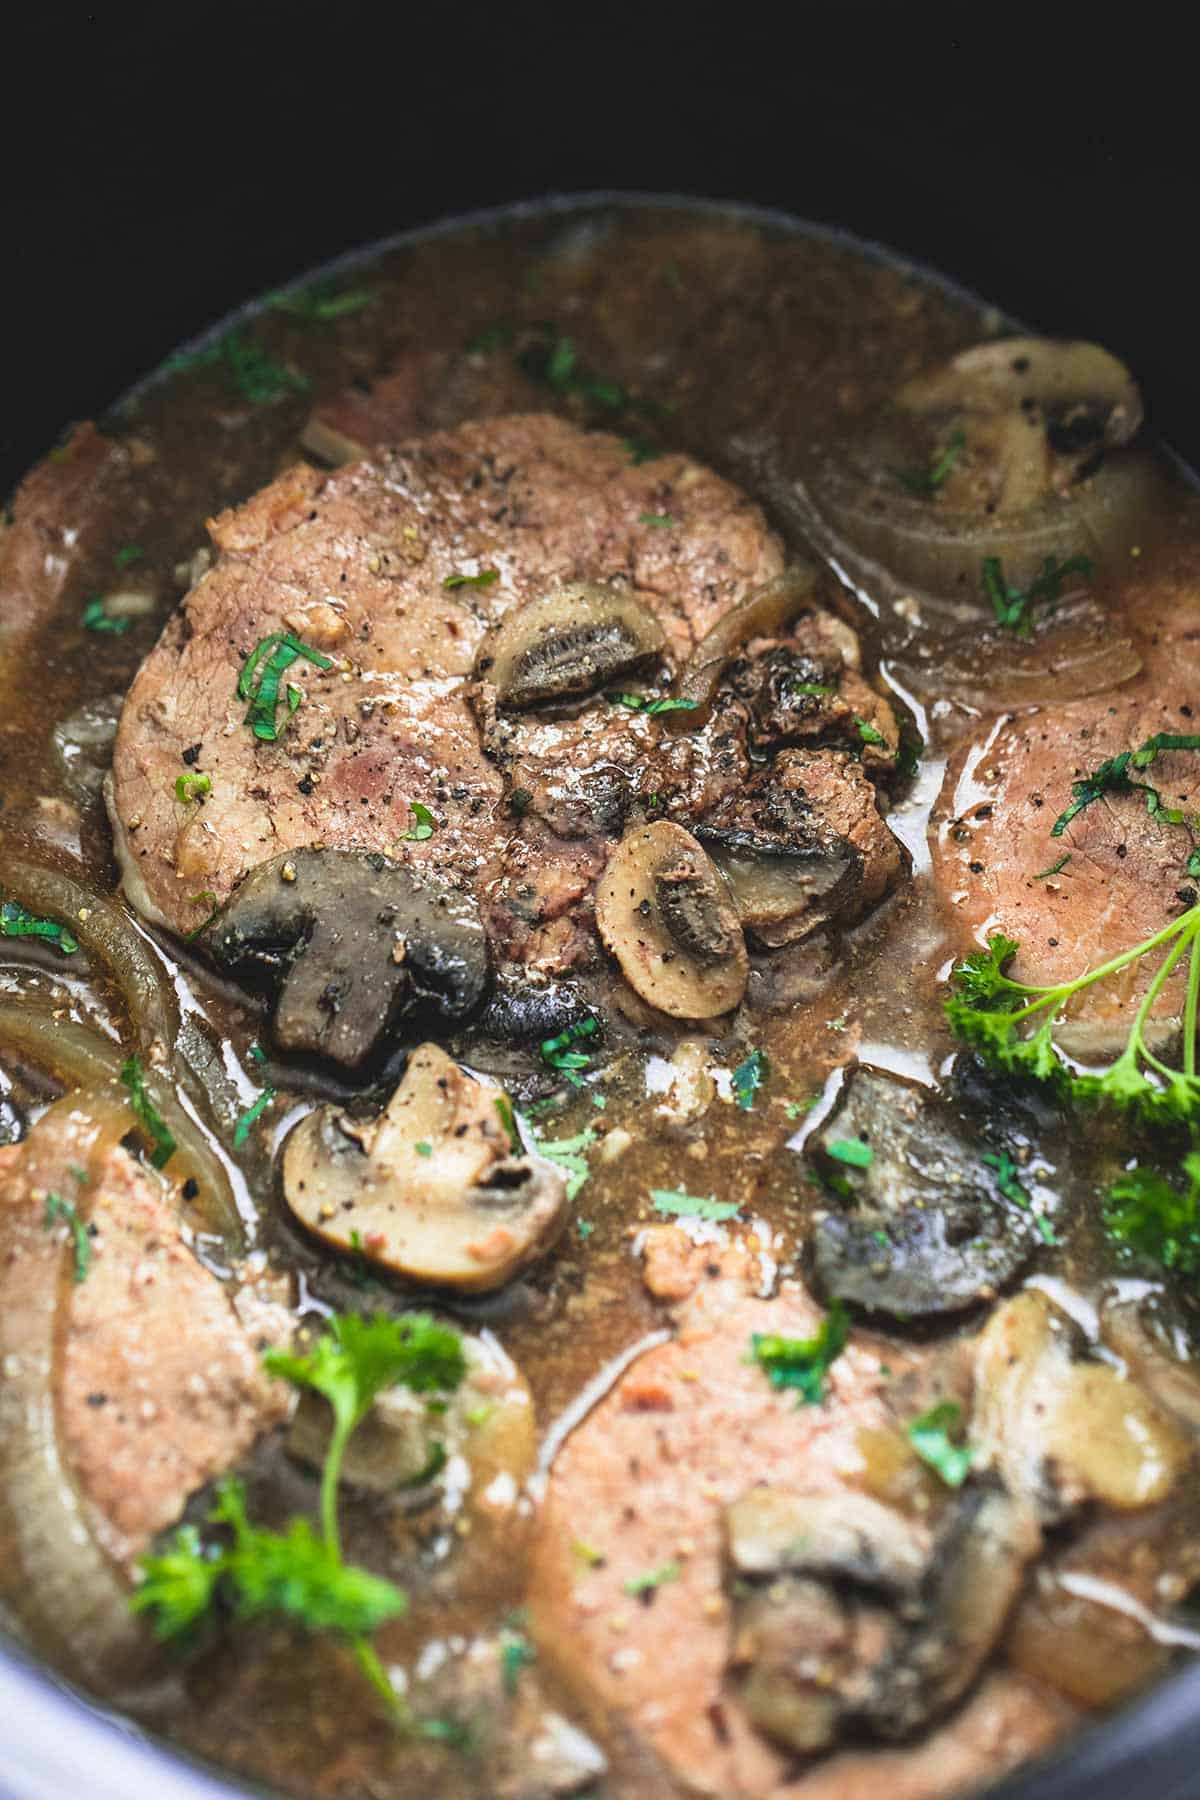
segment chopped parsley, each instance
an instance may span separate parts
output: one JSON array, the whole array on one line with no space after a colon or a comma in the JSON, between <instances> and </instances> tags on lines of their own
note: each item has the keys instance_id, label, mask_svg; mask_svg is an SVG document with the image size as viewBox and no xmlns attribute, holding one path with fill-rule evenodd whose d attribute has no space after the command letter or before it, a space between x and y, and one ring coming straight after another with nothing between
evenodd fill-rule
<instances>
[{"instance_id":1,"label":"chopped parsley","mask_svg":"<svg viewBox=\"0 0 1200 1800\"><path fill-rule=\"evenodd\" d=\"M188 903L194 905L208 904L210 910L206 918L185 934L184 942L192 942L201 935L216 918L220 908L217 894L211 890L205 890L188 897Z\"/></svg>"},{"instance_id":2,"label":"chopped parsley","mask_svg":"<svg viewBox=\"0 0 1200 1800\"><path fill-rule=\"evenodd\" d=\"M753 1334L751 1341L752 1360L757 1361L773 1388L797 1390L799 1397L797 1404L820 1404L824 1396L825 1380L830 1368L845 1348L849 1335L849 1320L844 1304L836 1299L831 1305L815 1336L810 1339L795 1339L773 1334Z\"/></svg>"},{"instance_id":3,"label":"chopped parsley","mask_svg":"<svg viewBox=\"0 0 1200 1800\"><path fill-rule=\"evenodd\" d=\"M413 826L403 835L404 841L425 841L432 837L436 825L436 821L431 811L420 802L412 801L408 805L414 821Z\"/></svg>"},{"instance_id":4,"label":"chopped parsley","mask_svg":"<svg viewBox=\"0 0 1200 1800\"><path fill-rule=\"evenodd\" d=\"M691 1217L710 1222L725 1222L738 1218L739 1208L736 1203L719 1201L712 1197L704 1198L691 1195L682 1190L651 1189L650 1196L656 1211L668 1216Z\"/></svg>"},{"instance_id":5,"label":"chopped parsley","mask_svg":"<svg viewBox=\"0 0 1200 1800\"><path fill-rule=\"evenodd\" d=\"M1090 773L1072 783L1072 801L1051 826L1052 837L1060 837L1076 816L1107 793L1145 792L1148 815L1167 824L1181 824L1184 816L1179 809L1164 806L1159 790L1151 784L1134 779L1129 770L1141 770L1153 763L1161 751L1200 750L1200 734L1180 734L1159 732L1137 748L1123 751L1103 761Z\"/></svg>"},{"instance_id":6,"label":"chopped parsley","mask_svg":"<svg viewBox=\"0 0 1200 1800\"><path fill-rule=\"evenodd\" d=\"M974 1456L974 1449L960 1441L962 1426L962 1409L957 1403L946 1400L934 1404L911 1422L907 1432L910 1443L920 1459L937 1473L946 1486L959 1488L970 1474Z\"/></svg>"},{"instance_id":7,"label":"chopped parsley","mask_svg":"<svg viewBox=\"0 0 1200 1800\"><path fill-rule=\"evenodd\" d=\"M678 522L669 514L659 514L646 512L639 515L639 523L649 527L659 529L671 529L676 527Z\"/></svg>"},{"instance_id":8,"label":"chopped parsley","mask_svg":"<svg viewBox=\"0 0 1200 1800\"><path fill-rule=\"evenodd\" d=\"M569 1202L574 1199L589 1177L590 1171L586 1153L596 1143L596 1132L589 1127L579 1133L566 1139L546 1140L534 1131L533 1136L537 1155L550 1162L562 1171L566 1182L566 1196Z\"/></svg>"},{"instance_id":9,"label":"chopped parsley","mask_svg":"<svg viewBox=\"0 0 1200 1800\"><path fill-rule=\"evenodd\" d=\"M1078 573L1089 580L1094 572L1094 563L1086 555L1075 555L1062 562L1052 555L1045 558L1042 570L1027 589L1022 590L1005 581L1001 558L985 557L982 564L982 583L985 594L991 604L997 626L1027 638L1031 633L1031 615L1034 604L1040 602L1052 610L1060 597L1064 578L1071 573Z\"/></svg>"},{"instance_id":10,"label":"chopped parsley","mask_svg":"<svg viewBox=\"0 0 1200 1800\"><path fill-rule=\"evenodd\" d=\"M243 1484L231 1475L221 1480L209 1521L224 1528L223 1540L204 1544L195 1525L178 1528L161 1552L140 1558L141 1582L129 1600L131 1611L148 1614L159 1639L187 1640L220 1607L238 1621L266 1615L283 1616L311 1632L330 1632L347 1640L365 1677L371 1682L395 1723L426 1736L446 1736L444 1721L416 1721L392 1685L369 1639L370 1632L406 1611L408 1597L390 1581L343 1560L337 1515L337 1494L346 1445L381 1391L401 1381L417 1392L452 1392L462 1381L466 1365L459 1334L424 1315L365 1320L353 1314L336 1317L308 1355L269 1350L263 1361L271 1373L323 1395L333 1411L333 1426L321 1473L320 1534L303 1518L295 1519L280 1533L250 1523Z\"/></svg>"},{"instance_id":11,"label":"chopped parsley","mask_svg":"<svg viewBox=\"0 0 1200 1800\"><path fill-rule=\"evenodd\" d=\"M494 568L488 568L474 575L455 572L445 577L442 584L445 589L452 590L465 586L483 588L491 585L499 580L499 571Z\"/></svg>"},{"instance_id":12,"label":"chopped parsley","mask_svg":"<svg viewBox=\"0 0 1200 1800\"><path fill-rule=\"evenodd\" d=\"M361 310L372 302L374 295L370 289L353 289L334 292L327 284L319 283L309 288L289 293L277 293L269 296L267 303L271 308L311 322L326 322Z\"/></svg>"},{"instance_id":13,"label":"chopped parsley","mask_svg":"<svg viewBox=\"0 0 1200 1800\"><path fill-rule=\"evenodd\" d=\"M82 623L86 629L99 633L119 635L131 629L132 621L129 617L114 617L109 615L105 599L100 596L92 596L86 601L81 617Z\"/></svg>"},{"instance_id":14,"label":"chopped parsley","mask_svg":"<svg viewBox=\"0 0 1200 1800\"><path fill-rule=\"evenodd\" d=\"M135 1054L126 1060L120 1071L120 1079L129 1091L131 1109L154 1147L151 1156L151 1163L157 1169L164 1168L176 1149L175 1139L163 1120L148 1093L140 1057Z\"/></svg>"},{"instance_id":15,"label":"chopped parsley","mask_svg":"<svg viewBox=\"0 0 1200 1800\"><path fill-rule=\"evenodd\" d=\"M1196 1066L1197 1013L1200 1000L1200 907L1197 903L1147 939L1072 980L1042 988L1013 980L1005 972L1020 946L1002 933L991 936L986 949L973 952L954 968L945 1009L950 1025L986 1062L1003 1073L1026 1076L1052 1085L1067 1098L1084 1105L1104 1104L1132 1114L1147 1124L1200 1126L1200 1080ZM1065 1005L1077 994L1160 951L1157 968L1131 1020L1124 1049L1104 1073L1076 1073L1063 1061L1053 1042L1054 1027ZM1168 1065L1151 1048L1144 1035L1154 1005L1172 971L1186 953L1189 960L1181 1068Z\"/></svg>"},{"instance_id":16,"label":"chopped parsley","mask_svg":"<svg viewBox=\"0 0 1200 1800\"><path fill-rule=\"evenodd\" d=\"M510 1697L516 1693L521 1670L536 1661L536 1650L524 1633L514 1629L507 1633L501 1646L500 1659L502 1682L505 1693Z\"/></svg>"},{"instance_id":17,"label":"chopped parsley","mask_svg":"<svg viewBox=\"0 0 1200 1800\"><path fill-rule=\"evenodd\" d=\"M965 431L959 426L953 430L944 446L936 455L928 471L917 473L904 473L900 477L904 485L913 493L934 494L945 482L956 466L966 445Z\"/></svg>"},{"instance_id":18,"label":"chopped parsley","mask_svg":"<svg viewBox=\"0 0 1200 1800\"><path fill-rule=\"evenodd\" d=\"M415 1152L423 1158L431 1158L433 1154L433 1147L430 1142L422 1140L417 1142L414 1146Z\"/></svg>"},{"instance_id":19,"label":"chopped parsley","mask_svg":"<svg viewBox=\"0 0 1200 1800\"><path fill-rule=\"evenodd\" d=\"M511 1150L516 1154L520 1154L523 1147L522 1141L511 1102L507 1094L501 1093L496 1096L494 1103L503 1128L508 1138Z\"/></svg>"},{"instance_id":20,"label":"chopped parsley","mask_svg":"<svg viewBox=\"0 0 1200 1800\"><path fill-rule=\"evenodd\" d=\"M78 1284L86 1280L92 1261L92 1245L87 1228L80 1217L75 1205L53 1192L47 1192L45 1202L45 1225L48 1230L59 1220L68 1227L73 1241L74 1254L73 1279Z\"/></svg>"},{"instance_id":21,"label":"chopped parsley","mask_svg":"<svg viewBox=\"0 0 1200 1800\"><path fill-rule=\"evenodd\" d=\"M273 633L261 640L246 660L239 675L236 691L239 697L250 702L244 721L261 741L275 741L279 734L276 721L280 679L296 660L303 658L324 671L333 667L332 660L288 632ZM288 688L288 714L294 713L301 700L300 690ZM293 702L293 693L300 697Z\"/></svg>"},{"instance_id":22,"label":"chopped parsley","mask_svg":"<svg viewBox=\"0 0 1200 1800\"><path fill-rule=\"evenodd\" d=\"M832 1159L849 1166L865 1169L871 1167L874 1153L870 1145L860 1138L834 1140L826 1145L826 1152Z\"/></svg>"},{"instance_id":23,"label":"chopped parsley","mask_svg":"<svg viewBox=\"0 0 1200 1800\"><path fill-rule=\"evenodd\" d=\"M1186 1184L1182 1190L1153 1168L1134 1165L1109 1186L1104 1199L1102 1218L1107 1236L1124 1254L1145 1256L1166 1269L1193 1276L1200 1268L1200 1154L1192 1152L1184 1156L1181 1168Z\"/></svg>"},{"instance_id":24,"label":"chopped parsley","mask_svg":"<svg viewBox=\"0 0 1200 1800\"><path fill-rule=\"evenodd\" d=\"M1035 874L1031 879L1035 880L1045 880L1058 874L1072 861L1072 853L1066 853L1048 868Z\"/></svg>"},{"instance_id":25,"label":"chopped parsley","mask_svg":"<svg viewBox=\"0 0 1200 1800\"><path fill-rule=\"evenodd\" d=\"M631 1578L622 1584L622 1591L629 1596L649 1600L658 1588L679 1579L681 1572L681 1565L676 1561L672 1560L655 1569Z\"/></svg>"},{"instance_id":26,"label":"chopped parsley","mask_svg":"<svg viewBox=\"0 0 1200 1800\"><path fill-rule=\"evenodd\" d=\"M697 702L685 698L667 697L656 698L627 693L617 693L609 696L611 703L622 706L632 711L645 713L648 717L675 711L695 710Z\"/></svg>"},{"instance_id":27,"label":"chopped parsley","mask_svg":"<svg viewBox=\"0 0 1200 1800\"><path fill-rule=\"evenodd\" d=\"M767 1053L756 1047L732 1072L731 1078L732 1090L736 1104L741 1110L748 1111L752 1109L756 1093L770 1077L770 1065Z\"/></svg>"},{"instance_id":28,"label":"chopped parsley","mask_svg":"<svg viewBox=\"0 0 1200 1800\"><path fill-rule=\"evenodd\" d=\"M112 559L113 565L117 570L123 570L143 560L145 552L141 546L135 543L131 543L122 547L115 552Z\"/></svg>"},{"instance_id":29,"label":"chopped parsley","mask_svg":"<svg viewBox=\"0 0 1200 1800\"><path fill-rule=\"evenodd\" d=\"M886 746L887 741L884 735L868 721L855 715L854 722L862 742L866 746Z\"/></svg>"},{"instance_id":30,"label":"chopped parsley","mask_svg":"<svg viewBox=\"0 0 1200 1800\"><path fill-rule=\"evenodd\" d=\"M176 800L182 803L187 803L201 798L211 792L212 785L210 776L202 773L186 773L177 777L174 786Z\"/></svg>"},{"instance_id":31,"label":"chopped parsley","mask_svg":"<svg viewBox=\"0 0 1200 1800\"><path fill-rule=\"evenodd\" d=\"M268 1085L260 1094L250 1107L241 1114L235 1123L232 1140L234 1148L241 1148L247 1140L252 1128L276 1096L276 1091Z\"/></svg>"},{"instance_id":32,"label":"chopped parsley","mask_svg":"<svg viewBox=\"0 0 1200 1800\"><path fill-rule=\"evenodd\" d=\"M176 353L160 365L163 374L188 372L196 368L220 365L233 388L254 406L274 402L289 392L304 392L310 385L308 377L289 367L275 362L245 330L239 327L195 350Z\"/></svg>"},{"instance_id":33,"label":"chopped parsley","mask_svg":"<svg viewBox=\"0 0 1200 1800\"><path fill-rule=\"evenodd\" d=\"M78 940L68 928L57 921L35 915L15 900L5 900L0 905L0 937L35 937L54 944L65 954L74 954L79 948Z\"/></svg>"},{"instance_id":34,"label":"chopped parsley","mask_svg":"<svg viewBox=\"0 0 1200 1800\"><path fill-rule=\"evenodd\" d=\"M567 1080L576 1087L584 1085L579 1071L587 1069L592 1059L590 1054L573 1047L581 1040L595 1034L600 1028L599 1019L592 1014L570 1024L564 1031L541 1042L540 1055L551 1068L565 1075Z\"/></svg>"}]
</instances>

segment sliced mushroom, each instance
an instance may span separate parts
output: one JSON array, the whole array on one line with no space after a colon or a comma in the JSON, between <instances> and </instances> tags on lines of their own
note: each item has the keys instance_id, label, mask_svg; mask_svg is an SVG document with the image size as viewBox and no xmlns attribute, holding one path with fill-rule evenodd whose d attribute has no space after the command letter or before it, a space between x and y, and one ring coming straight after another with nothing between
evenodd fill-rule
<instances>
[{"instance_id":1,"label":"sliced mushroom","mask_svg":"<svg viewBox=\"0 0 1200 1800\"><path fill-rule=\"evenodd\" d=\"M930 1552L930 1535L894 1509L866 1495L847 1490L831 1496L804 1495L765 1485L750 1490L726 1510L726 1527L730 1564L740 1575L753 1576L787 1573L843 1577L898 1595L914 1592L924 1572Z\"/></svg>"},{"instance_id":2,"label":"sliced mushroom","mask_svg":"<svg viewBox=\"0 0 1200 1800\"><path fill-rule=\"evenodd\" d=\"M1088 342L1009 337L984 343L961 352L942 367L907 381L896 393L896 403L906 410L923 413L967 412L989 414L1038 413L1051 438L1066 451L1099 444L1112 449L1132 441L1142 424L1143 410L1139 387L1123 364L1103 348Z\"/></svg>"},{"instance_id":3,"label":"sliced mushroom","mask_svg":"<svg viewBox=\"0 0 1200 1800\"><path fill-rule=\"evenodd\" d=\"M483 1001L489 978L489 951L475 901L425 875L419 875L377 853L315 847L284 853L254 869L239 885L214 926L209 941L214 958L224 969L262 969L280 984L273 1025L275 1041L285 1051L320 1052L349 1067L359 1066L384 1041L401 1015L431 1008L449 1025L466 1019Z\"/></svg>"},{"instance_id":4,"label":"sliced mushroom","mask_svg":"<svg viewBox=\"0 0 1200 1800\"><path fill-rule=\"evenodd\" d=\"M603 942L616 958L628 982L645 1002L676 1018L703 1019L726 1013L739 1003L745 991L749 966L741 925L722 878L697 839L685 829L665 820L631 829L617 846L596 889L596 920Z\"/></svg>"},{"instance_id":5,"label":"sliced mushroom","mask_svg":"<svg viewBox=\"0 0 1200 1800\"><path fill-rule=\"evenodd\" d=\"M822 1292L901 1319L920 1319L960 1311L994 1295L1030 1261L1038 1241L1031 1214L1005 1198L953 1108L898 1078L860 1065L851 1075L838 1108L809 1145L830 1191L830 1209L818 1220L813 1239L814 1270Z\"/></svg>"},{"instance_id":6,"label":"sliced mushroom","mask_svg":"<svg viewBox=\"0 0 1200 1800\"><path fill-rule=\"evenodd\" d=\"M691 702L691 709L667 715L668 728L694 730L707 721L722 674L737 654L755 638L777 636L815 596L820 574L815 564L794 564L721 616L697 646L680 674L677 687L679 697Z\"/></svg>"},{"instance_id":7,"label":"sliced mushroom","mask_svg":"<svg viewBox=\"0 0 1200 1800\"><path fill-rule=\"evenodd\" d=\"M976 1398L970 1435L980 1468L992 1467L1045 1524L1057 1522L1091 1499L1120 1511L1135 1511L1164 1499L1189 1462L1190 1448L1182 1431L1134 1381L1123 1379L1109 1364L1077 1358L1078 1332L1039 1291L1026 1291L997 1310L979 1338L976 1356Z\"/></svg>"},{"instance_id":8,"label":"sliced mushroom","mask_svg":"<svg viewBox=\"0 0 1200 1800\"><path fill-rule=\"evenodd\" d=\"M412 1054L404 1077L380 1118L364 1124L328 1105L307 1116L286 1141L283 1164L285 1200L297 1219L328 1243L409 1279L469 1291L487 1291L500 1286L552 1245L566 1219L565 1187L559 1172L538 1158L514 1155L502 1113L503 1093L473 1078L435 1044L424 1044Z\"/></svg>"},{"instance_id":9,"label":"sliced mushroom","mask_svg":"<svg viewBox=\"0 0 1200 1800\"><path fill-rule=\"evenodd\" d=\"M1123 1361L1130 1375L1177 1420L1194 1433L1200 1433L1200 1379L1190 1349L1189 1338L1181 1324L1162 1315L1163 1295L1144 1300L1111 1299L1101 1309L1101 1331L1104 1343Z\"/></svg>"},{"instance_id":10,"label":"sliced mushroom","mask_svg":"<svg viewBox=\"0 0 1200 1800\"><path fill-rule=\"evenodd\" d=\"M661 656L666 642L662 627L642 599L624 588L577 583L564 586L508 611L480 646L474 673L494 686L501 705L519 710L548 701L589 694Z\"/></svg>"},{"instance_id":11,"label":"sliced mushroom","mask_svg":"<svg viewBox=\"0 0 1200 1800\"><path fill-rule=\"evenodd\" d=\"M890 1739L908 1737L945 1711L966 1692L996 1644L1022 1588L1028 1566L1041 1549L1041 1533L1029 1511L1000 1490L967 1489L935 1547L915 1615L900 1624L875 1672L860 1717L880 1736Z\"/></svg>"},{"instance_id":12,"label":"sliced mushroom","mask_svg":"<svg viewBox=\"0 0 1200 1800\"><path fill-rule=\"evenodd\" d=\"M735 1626L729 1661L740 1705L753 1725L772 1740L801 1755L813 1755L833 1744L849 1711L850 1696L862 1686L862 1667L872 1662L888 1626L888 1616L882 1608L866 1609L847 1605L826 1583L808 1578L784 1576L741 1595L736 1605Z\"/></svg>"}]
</instances>

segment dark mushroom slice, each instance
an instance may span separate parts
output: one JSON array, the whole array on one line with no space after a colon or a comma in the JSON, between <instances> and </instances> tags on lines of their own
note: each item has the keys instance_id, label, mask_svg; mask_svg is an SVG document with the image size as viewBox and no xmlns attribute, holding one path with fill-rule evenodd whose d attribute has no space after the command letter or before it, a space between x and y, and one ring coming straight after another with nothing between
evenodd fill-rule
<instances>
[{"instance_id":1,"label":"dark mushroom slice","mask_svg":"<svg viewBox=\"0 0 1200 1800\"><path fill-rule=\"evenodd\" d=\"M602 940L618 962L627 981L645 1002L674 1017L693 1019L716 1017L733 1009L745 993L749 964L742 928L723 879L697 839L684 828L665 820L629 830L614 852L596 889L596 921Z\"/></svg>"},{"instance_id":2,"label":"dark mushroom slice","mask_svg":"<svg viewBox=\"0 0 1200 1800\"><path fill-rule=\"evenodd\" d=\"M772 948L800 941L831 920L855 917L880 898L901 871L901 851L879 813L875 790L857 759L842 751L799 750L782 752L771 764L694 825L695 832L727 879L742 923L760 944Z\"/></svg>"},{"instance_id":3,"label":"dark mushroom slice","mask_svg":"<svg viewBox=\"0 0 1200 1800\"><path fill-rule=\"evenodd\" d=\"M851 1073L840 1104L808 1147L829 1191L829 1208L816 1222L812 1251L815 1277L823 1293L901 1320L930 1318L961 1311L995 1297L1030 1262L1039 1240L1030 1214L1005 1197L955 1109L911 1083L862 1065Z\"/></svg>"},{"instance_id":4,"label":"dark mushroom slice","mask_svg":"<svg viewBox=\"0 0 1200 1800\"><path fill-rule=\"evenodd\" d=\"M517 709L589 694L661 657L667 645L663 629L647 604L630 589L573 582L508 611L482 643L475 663L475 675L495 687L500 706Z\"/></svg>"},{"instance_id":5,"label":"dark mushroom slice","mask_svg":"<svg viewBox=\"0 0 1200 1800\"><path fill-rule=\"evenodd\" d=\"M449 1026L467 1019L484 1000L489 980L489 951L475 901L429 876L416 874L380 854L356 850L315 848L286 852L255 868L240 884L214 924L208 943L220 967L241 972L258 970L279 983L272 1030L281 1050L319 1053L353 1069L361 1065L389 1036L401 1016L430 1008Z\"/></svg>"},{"instance_id":6,"label":"dark mushroom slice","mask_svg":"<svg viewBox=\"0 0 1200 1800\"><path fill-rule=\"evenodd\" d=\"M411 1280L475 1293L494 1290L550 1247L562 1229L567 1213L564 1182L555 1168L538 1158L515 1154L505 1125L503 1091L474 1078L435 1045L426 1043L415 1051L400 1085L379 1118L365 1123L326 1105L307 1116L288 1137L283 1158L284 1196L291 1211L307 1228L333 1246Z\"/></svg>"},{"instance_id":7,"label":"dark mushroom slice","mask_svg":"<svg viewBox=\"0 0 1200 1800\"><path fill-rule=\"evenodd\" d=\"M873 1675L859 1718L879 1736L889 1739L907 1738L948 1710L971 1686L998 1641L1024 1583L1027 1569L1041 1549L1042 1535L1029 1510L1001 1490L974 1485L965 1491L933 1549L922 1590L911 1617L900 1621Z\"/></svg>"}]
</instances>

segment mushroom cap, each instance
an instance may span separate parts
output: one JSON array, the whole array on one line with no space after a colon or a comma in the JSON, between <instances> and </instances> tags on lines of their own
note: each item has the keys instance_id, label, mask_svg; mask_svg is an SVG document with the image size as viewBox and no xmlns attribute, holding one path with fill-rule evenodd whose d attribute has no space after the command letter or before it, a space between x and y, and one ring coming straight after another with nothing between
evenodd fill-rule
<instances>
[{"instance_id":1,"label":"mushroom cap","mask_svg":"<svg viewBox=\"0 0 1200 1800\"><path fill-rule=\"evenodd\" d=\"M331 1245L412 1280L471 1292L498 1288L551 1245L563 1227L567 1210L564 1180L540 1158L514 1156L500 1111L501 1091L473 1078L435 1044L425 1043L412 1054L404 1077L381 1116L365 1125L329 1106L318 1108L295 1128L284 1147L284 1197L295 1218Z\"/></svg>"},{"instance_id":2,"label":"mushroom cap","mask_svg":"<svg viewBox=\"0 0 1200 1800\"><path fill-rule=\"evenodd\" d=\"M711 1018L732 1010L744 996L750 966L741 924L723 879L697 839L683 827L665 820L632 828L618 844L596 889L596 920L604 944L616 958L628 982L645 1002L672 1016L691 1019Z\"/></svg>"},{"instance_id":3,"label":"mushroom cap","mask_svg":"<svg viewBox=\"0 0 1200 1800\"><path fill-rule=\"evenodd\" d=\"M495 686L501 706L520 708L588 693L662 655L667 640L658 619L632 591L619 587L573 582L509 610L481 645L475 673Z\"/></svg>"},{"instance_id":4,"label":"mushroom cap","mask_svg":"<svg viewBox=\"0 0 1200 1800\"><path fill-rule=\"evenodd\" d=\"M491 971L487 942L475 901L429 875L416 873L380 854L361 850L318 847L283 853L257 866L240 884L218 918L209 942L215 959L224 968L258 967L279 975L279 992L273 1022L274 1039L283 1050L321 1053L356 1068L379 1046L400 1014L430 1004L450 1024L466 1019L483 1001Z\"/></svg>"}]
</instances>

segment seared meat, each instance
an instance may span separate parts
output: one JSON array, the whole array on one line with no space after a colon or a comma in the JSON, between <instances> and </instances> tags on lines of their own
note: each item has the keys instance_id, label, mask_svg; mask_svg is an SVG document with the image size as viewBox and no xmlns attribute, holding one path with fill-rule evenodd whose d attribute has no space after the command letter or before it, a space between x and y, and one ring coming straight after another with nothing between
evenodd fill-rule
<instances>
[{"instance_id":1,"label":"seared meat","mask_svg":"<svg viewBox=\"0 0 1200 1800\"><path fill-rule=\"evenodd\" d=\"M517 824L506 807L500 773L481 751L464 686L487 628L513 606L575 579L626 586L658 617L676 654L686 651L720 613L779 567L779 550L755 505L683 456L635 466L616 438L585 435L547 416L472 425L326 477L298 467L210 528L221 557L196 587L132 685L115 748L112 810L129 892L143 911L184 933L202 921L210 893L223 900L250 867L283 850L318 843L384 850L419 869L424 863L480 895L496 890ZM246 703L234 691L244 662L264 639L287 630L333 664L294 663L286 678L298 698L278 741L263 741L242 721ZM176 800L175 781L188 772L209 778L212 788L192 802ZM412 801L428 807L436 820L432 838L410 837ZM678 524L668 532L649 522L670 507ZM453 580L493 570L498 577L480 585ZM280 713L293 704L281 683Z\"/></svg>"},{"instance_id":2,"label":"seared meat","mask_svg":"<svg viewBox=\"0 0 1200 1800\"><path fill-rule=\"evenodd\" d=\"M1186 750L1165 750L1144 768L1129 767L1130 780L1153 785L1165 807L1183 813L1181 823L1150 814L1142 787L1108 788L1076 814L1055 837L1051 829L1073 801L1073 786L1111 759L1162 733L1188 736L1198 728L1191 698L1195 687L1181 675L1151 698L1145 676L1109 696L1022 714L992 726L957 757L944 788L933 851L935 872L946 908L965 947L999 931L1019 941L1013 977L1039 986L1069 980L1156 933L1196 898L1196 883L1186 867L1196 844L1190 823L1200 800L1200 755ZM1085 1023L1090 1036L1075 1039L1082 1054L1125 1036L1132 1008L1143 996L1157 964L1146 958L1115 979L1085 990L1068 1009L1076 1030ZM1158 1017L1178 1015L1186 972L1182 963L1154 1003Z\"/></svg>"},{"instance_id":3,"label":"seared meat","mask_svg":"<svg viewBox=\"0 0 1200 1800\"><path fill-rule=\"evenodd\" d=\"M0 1150L0 1307L19 1310L37 1264L61 1257L64 1226L48 1213L47 1194L53 1192L87 1223L90 1257L84 1278L64 1287L59 1313L61 1353L57 1391L57 1418L63 1455L89 1505L93 1526L110 1555L126 1562L179 1517L190 1494L239 1462L259 1434L286 1414L290 1391L263 1373L259 1350L286 1326L286 1315L274 1308L244 1307L249 1323L244 1324L228 1289L202 1266L187 1246L172 1204L162 1185L117 1144L82 1153L71 1113L56 1109L22 1144Z\"/></svg>"},{"instance_id":4,"label":"seared meat","mask_svg":"<svg viewBox=\"0 0 1200 1800\"><path fill-rule=\"evenodd\" d=\"M886 1499L903 1513L926 1550L940 1497L923 1479L904 1444L899 1425L937 1397L963 1392L965 1369L955 1349L908 1350L857 1334L829 1372L825 1403L797 1407L795 1393L773 1388L749 1354L754 1333L812 1337L820 1313L796 1281L786 1281L777 1299L758 1299L759 1261L751 1245L709 1246L707 1259L688 1258L685 1233L677 1232L681 1253L669 1292L685 1295L676 1338L639 1356L568 1441L551 1471L535 1555L533 1628L540 1644L585 1702L617 1712L691 1790L725 1796L772 1794L785 1775L787 1760L759 1735L725 1673L731 1654L731 1612L722 1577L726 1509L760 1483L780 1484L811 1498L859 1497L870 1485L867 1443L900 1444ZM667 1232L656 1237L654 1277L661 1293Z\"/></svg>"}]
</instances>

